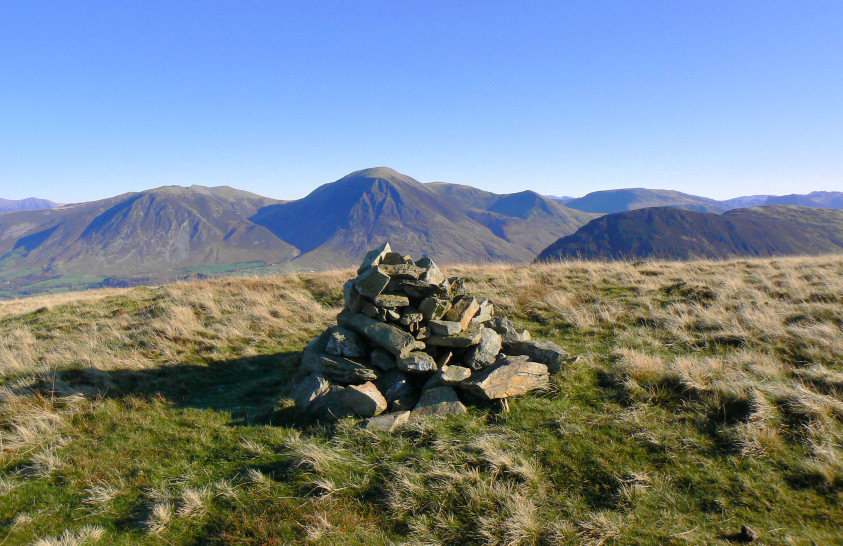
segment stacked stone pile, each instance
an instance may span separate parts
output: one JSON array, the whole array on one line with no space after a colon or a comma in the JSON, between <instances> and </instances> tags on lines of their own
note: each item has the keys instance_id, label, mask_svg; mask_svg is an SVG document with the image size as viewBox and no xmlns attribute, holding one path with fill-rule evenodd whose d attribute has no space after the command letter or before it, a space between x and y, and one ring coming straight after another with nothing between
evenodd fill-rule
<instances>
[{"instance_id":1,"label":"stacked stone pile","mask_svg":"<svg viewBox=\"0 0 843 546\"><path fill-rule=\"evenodd\" d=\"M518 332L508 318L494 316L494 306L488 299L473 297L459 277L447 278L427 255L416 261L391 250L387 242L383 247L370 251L358 270L358 276L344 284L344 309L337 317L337 323L307 345L302 355L302 365L312 373L294 387L292 395L298 407L324 418L336 418L348 415L370 417L368 427L375 429L391 430L409 421L427 416L466 412L463 401L502 400L540 388L548 383L550 373L557 372L570 356L556 344L546 341L533 341L527 331Z\"/></svg>"}]
</instances>

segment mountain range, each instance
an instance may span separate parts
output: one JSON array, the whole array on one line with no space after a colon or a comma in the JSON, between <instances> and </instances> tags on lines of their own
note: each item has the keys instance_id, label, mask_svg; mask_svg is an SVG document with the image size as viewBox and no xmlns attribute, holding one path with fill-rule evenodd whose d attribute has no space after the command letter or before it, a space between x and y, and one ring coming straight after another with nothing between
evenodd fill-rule
<instances>
[{"instance_id":1,"label":"mountain range","mask_svg":"<svg viewBox=\"0 0 843 546\"><path fill-rule=\"evenodd\" d=\"M633 259L637 258L680 259L707 258L722 259L739 256L810 255L843 253L843 211L782 205L767 206L730 210L721 215L664 207L647 208L610 214L594 220L581 228L574 234L561 238L539 254L538 261L578 258L593 259Z\"/></svg>"},{"instance_id":2,"label":"mountain range","mask_svg":"<svg viewBox=\"0 0 843 546\"><path fill-rule=\"evenodd\" d=\"M442 263L475 262L529 262L535 258L579 255L598 257L661 256L675 257L806 252L838 252L838 218L833 211L806 208L768 207L734 210L718 216L727 203L670 191L633 189L597 192L578 199L552 198L528 191L500 195L464 185L438 182L424 184L384 166L357 171L317 189L295 201L281 201L228 187L170 186L83 203L60 205L46 201L15 205L35 209L0 213L0 296L13 296L37 291L144 282L154 283L197 274L248 271L254 273L320 270L355 266L364 252L388 240L396 250L415 255L429 254ZM829 191L775 198L837 207L840 196ZM751 196L731 201L739 205L770 201L772 196ZM615 213L614 209L638 209L645 209Z\"/></svg>"},{"instance_id":3,"label":"mountain range","mask_svg":"<svg viewBox=\"0 0 843 546\"><path fill-rule=\"evenodd\" d=\"M636 188L628 188L592 192L580 198L555 198L567 207L579 210L606 214L655 207L671 207L699 212L722 213L731 209L770 205L791 205L835 209L843 209L843 192L818 191L802 195L795 194L782 196L766 195L743 196L726 200L716 200L671 190Z\"/></svg>"},{"instance_id":4,"label":"mountain range","mask_svg":"<svg viewBox=\"0 0 843 546\"><path fill-rule=\"evenodd\" d=\"M24 210L34 210L54 208L61 206L60 204L44 199L40 199L31 197L19 200L10 200L0 198L0 213Z\"/></svg>"}]
</instances>

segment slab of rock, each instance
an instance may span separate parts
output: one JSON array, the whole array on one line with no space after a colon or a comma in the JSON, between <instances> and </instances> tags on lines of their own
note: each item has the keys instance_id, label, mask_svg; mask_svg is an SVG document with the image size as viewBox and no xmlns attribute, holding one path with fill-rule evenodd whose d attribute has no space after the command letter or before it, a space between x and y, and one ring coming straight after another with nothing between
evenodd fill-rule
<instances>
[{"instance_id":1,"label":"slab of rock","mask_svg":"<svg viewBox=\"0 0 843 546\"><path fill-rule=\"evenodd\" d=\"M324 420L335 420L352 414L351 410L345 406L341 398L346 387L336 385L331 385L327 392L313 400L308 408L309 412Z\"/></svg>"},{"instance_id":2,"label":"slab of rock","mask_svg":"<svg viewBox=\"0 0 843 546\"><path fill-rule=\"evenodd\" d=\"M545 364L551 373L557 373L560 369L570 358L570 354L558 345L552 342L544 340L528 340L511 343L507 345L508 352L512 354L528 356L531 360Z\"/></svg>"},{"instance_id":3,"label":"slab of rock","mask_svg":"<svg viewBox=\"0 0 843 546\"><path fill-rule=\"evenodd\" d=\"M444 385L455 385L471 377L472 371L464 366L444 366L432 376L424 385L423 390L426 390Z\"/></svg>"},{"instance_id":4,"label":"slab of rock","mask_svg":"<svg viewBox=\"0 0 843 546\"><path fill-rule=\"evenodd\" d=\"M438 335L447 336L456 334L463 330L462 326L459 322L439 320L431 320L428 324L430 330L433 335Z\"/></svg>"},{"instance_id":5,"label":"slab of rock","mask_svg":"<svg viewBox=\"0 0 843 546\"><path fill-rule=\"evenodd\" d=\"M441 319L450 308L452 303L448 300L435 297L428 297L419 304L419 311L422 313L425 320L436 320Z\"/></svg>"},{"instance_id":6,"label":"slab of rock","mask_svg":"<svg viewBox=\"0 0 843 546\"><path fill-rule=\"evenodd\" d=\"M502 347L502 337L497 332L490 328L483 327L480 331L481 332L480 341L478 345L470 349L463 360L466 366L474 370L478 370L494 364Z\"/></svg>"},{"instance_id":7,"label":"slab of rock","mask_svg":"<svg viewBox=\"0 0 843 546\"><path fill-rule=\"evenodd\" d=\"M387 309L385 310L386 320L393 322L397 322L399 321L401 316L399 312L394 309Z\"/></svg>"},{"instance_id":8,"label":"slab of rock","mask_svg":"<svg viewBox=\"0 0 843 546\"><path fill-rule=\"evenodd\" d=\"M417 279L424 273L423 269L411 263L409 264L402 264L389 265L381 264L376 268L381 272L393 278Z\"/></svg>"},{"instance_id":9,"label":"slab of rock","mask_svg":"<svg viewBox=\"0 0 843 546\"><path fill-rule=\"evenodd\" d=\"M333 355L323 354L318 355L319 371L330 379L342 384L356 384L377 379L380 374L376 371L350 359Z\"/></svg>"},{"instance_id":10,"label":"slab of rock","mask_svg":"<svg viewBox=\"0 0 843 546\"><path fill-rule=\"evenodd\" d=\"M467 347L478 344L481 339L481 329L476 327L450 336L440 336L432 335L424 341L429 345L445 347L453 347L458 348L463 347Z\"/></svg>"},{"instance_id":11,"label":"slab of rock","mask_svg":"<svg viewBox=\"0 0 843 546\"><path fill-rule=\"evenodd\" d=\"M338 324L353 330L367 339L372 343L392 354L400 357L404 357L414 350L424 349L425 344L417 340L409 333L393 325L383 323L360 314L354 314L344 310L337 317Z\"/></svg>"},{"instance_id":12,"label":"slab of rock","mask_svg":"<svg viewBox=\"0 0 843 546\"><path fill-rule=\"evenodd\" d=\"M424 269L425 271L420 278L424 281L434 285L441 285L446 281L446 277L444 276L431 258L427 256L424 256L416 262L416 265Z\"/></svg>"},{"instance_id":13,"label":"slab of rock","mask_svg":"<svg viewBox=\"0 0 843 546\"><path fill-rule=\"evenodd\" d=\"M390 276L381 272L377 266L369 268L355 279L355 289L361 294L369 298L374 298L380 294L386 287L390 280Z\"/></svg>"},{"instance_id":14,"label":"slab of rock","mask_svg":"<svg viewBox=\"0 0 843 546\"><path fill-rule=\"evenodd\" d=\"M328 392L330 385L327 379L320 372L314 372L307 376L294 387L290 395L298 409L307 410L313 401Z\"/></svg>"},{"instance_id":15,"label":"slab of rock","mask_svg":"<svg viewBox=\"0 0 843 546\"><path fill-rule=\"evenodd\" d=\"M453 356L453 351L444 351L436 358L437 368L441 369L448 365L451 360Z\"/></svg>"},{"instance_id":16,"label":"slab of rock","mask_svg":"<svg viewBox=\"0 0 843 546\"><path fill-rule=\"evenodd\" d=\"M512 322L506 317L494 317L487 322L486 326L498 332L502 337L503 344L506 346L521 341L525 341L530 339L529 333L525 330L522 332L518 332Z\"/></svg>"},{"instance_id":17,"label":"slab of rock","mask_svg":"<svg viewBox=\"0 0 843 546\"><path fill-rule=\"evenodd\" d=\"M395 292L399 292L415 298L423 298L433 296L444 298L448 298L448 293L447 289L418 279L408 279L396 278L391 280L387 287L387 291Z\"/></svg>"},{"instance_id":18,"label":"slab of rock","mask_svg":"<svg viewBox=\"0 0 843 546\"><path fill-rule=\"evenodd\" d=\"M343 356L351 358L360 358L364 356L365 352L363 345L358 335L352 331L338 326L329 329L329 339L325 349L326 353L338 356Z\"/></svg>"},{"instance_id":19,"label":"slab of rock","mask_svg":"<svg viewBox=\"0 0 843 546\"><path fill-rule=\"evenodd\" d=\"M352 312L359 312L363 301L363 296L355 289L355 280L351 279L344 284L343 289L344 306Z\"/></svg>"},{"instance_id":20,"label":"slab of rock","mask_svg":"<svg viewBox=\"0 0 843 546\"><path fill-rule=\"evenodd\" d=\"M364 417L370 417L378 415L387 410L387 402L373 382L367 382L359 385L349 385L342 393L341 400L345 406L355 414Z\"/></svg>"},{"instance_id":21,"label":"slab of rock","mask_svg":"<svg viewBox=\"0 0 843 546\"><path fill-rule=\"evenodd\" d=\"M462 382L460 386L488 400L512 397L546 386L549 380L548 368L544 364L522 359L505 357L500 359L493 365L475 373L470 379Z\"/></svg>"},{"instance_id":22,"label":"slab of rock","mask_svg":"<svg viewBox=\"0 0 843 546\"><path fill-rule=\"evenodd\" d=\"M397 360L397 368L403 372L412 373L422 373L435 372L437 369L436 361L429 355L421 351L412 351L405 357L399 357Z\"/></svg>"},{"instance_id":23,"label":"slab of rock","mask_svg":"<svg viewBox=\"0 0 843 546\"><path fill-rule=\"evenodd\" d=\"M378 264L383 260L387 253L391 252L390 244L387 241L383 246L369 251L365 256L363 261L357 271L358 275Z\"/></svg>"},{"instance_id":24,"label":"slab of rock","mask_svg":"<svg viewBox=\"0 0 843 546\"><path fill-rule=\"evenodd\" d=\"M431 389L423 392L421 397L412 412L410 417L410 421L415 421L429 417L443 417L456 414L465 414L467 410L451 386L443 386Z\"/></svg>"},{"instance_id":25,"label":"slab of rock","mask_svg":"<svg viewBox=\"0 0 843 546\"><path fill-rule=\"evenodd\" d=\"M374 297L373 301L376 306L391 309L409 306L410 302L408 297L400 294L390 294L382 293Z\"/></svg>"},{"instance_id":26,"label":"slab of rock","mask_svg":"<svg viewBox=\"0 0 843 546\"><path fill-rule=\"evenodd\" d=\"M385 351L378 349L374 349L370 355L370 362L372 366L378 369L386 371L395 368L396 364L396 361L394 357Z\"/></svg>"},{"instance_id":27,"label":"slab of rock","mask_svg":"<svg viewBox=\"0 0 843 546\"><path fill-rule=\"evenodd\" d=\"M382 257L380 264L391 265L406 264L407 262L406 258L398 252L388 252ZM412 263L412 260L409 262Z\"/></svg>"},{"instance_id":28,"label":"slab of rock","mask_svg":"<svg viewBox=\"0 0 843 546\"><path fill-rule=\"evenodd\" d=\"M477 324L484 323L492 319L494 312L494 306L491 301L486 298L481 298L478 302L480 307L477 313L471 320L472 324Z\"/></svg>"},{"instance_id":29,"label":"slab of rock","mask_svg":"<svg viewBox=\"0 0 843 546\"><path fill-rule=\"evenodd\" d=\"M369 418L366 424L366 429L373 432L381 432L392 433L403 426L408 422L411 412L409 411L396 411Z\"/></svg>"},{"instance_id":30,"label":"slab of rock","mask_svg":"<svg viewBox=\"0 0 843 546\"><path fill-rule=\"evenodd\" d=\"M478 301L474 298L469 296L465 296L456 301L444 315L445 320L458 322L463 330L467 329L472 319L480 309Z\"/></svg>"}]
</instances>

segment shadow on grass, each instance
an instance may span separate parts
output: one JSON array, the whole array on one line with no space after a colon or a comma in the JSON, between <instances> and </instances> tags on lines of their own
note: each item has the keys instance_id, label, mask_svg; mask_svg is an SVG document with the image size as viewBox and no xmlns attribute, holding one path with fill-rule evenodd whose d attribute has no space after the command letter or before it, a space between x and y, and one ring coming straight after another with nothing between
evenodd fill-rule
<instances>
[{"instance_id":1,"label":"shadow on grass","mask_svg":"<svg viewBox=\"0 0 843 546\"><path fill-rule=\"evenodd\" d=\"M230 413L234 424L246 424L279 419L296 421L296 412L279 410L277 404L289 390L291 385L302 373L299 369L300 353L290 351L228 360L210 361L204 364L178 364L140 370L119 369L106 371L88 368L79 368L59 371L39 379L35 386L36 392L46 397L78 395L116 399L131 397L162 398L178 407L204 409Z\"/></svg>"}]
</instances>

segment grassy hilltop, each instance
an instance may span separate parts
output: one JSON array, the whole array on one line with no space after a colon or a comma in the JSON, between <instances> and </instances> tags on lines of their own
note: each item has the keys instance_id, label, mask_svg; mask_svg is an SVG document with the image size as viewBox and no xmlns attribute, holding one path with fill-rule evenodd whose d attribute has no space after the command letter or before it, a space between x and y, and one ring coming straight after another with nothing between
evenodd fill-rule
<instances>
[{"instance_id":1,"label":"grassy hilltop","mask_svg":"<svg viewBox=\"0 0 843 546\"><path fill-rule=\"evenodd\" d=\"M352 419L322 426L294 415L283 395L298 377L298 350L330 323L341 305L341 287L350 271L256 279L233 278L148 288L114 289L0 302L0 543L123 544L405 543L560 544L728 543L745 523L757 531L763 544L843 543L843 257L682 262L587 263L451 268L446 273L464 275L472 292L493 298L499 310L538 338L549 338L582 357L553 377L548 391L512 399L510 413L474 406L467 415L408 427L393 436L366 432Z\"/></svg>"}]
</instances>

